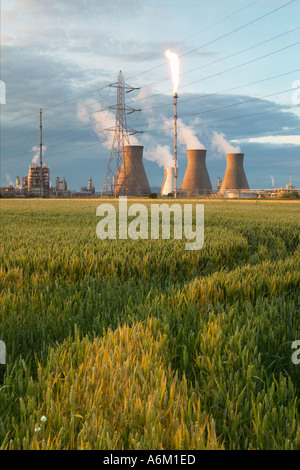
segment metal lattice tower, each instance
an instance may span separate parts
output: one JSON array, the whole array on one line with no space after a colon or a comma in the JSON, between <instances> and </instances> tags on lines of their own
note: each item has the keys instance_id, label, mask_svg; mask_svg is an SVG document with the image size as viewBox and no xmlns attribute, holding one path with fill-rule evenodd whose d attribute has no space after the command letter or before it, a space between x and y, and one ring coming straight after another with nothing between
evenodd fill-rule
<instances>
[{"instance_id":1,"label":"metal lattice tower","mask_svg":"<svg viewBox=\"0 0 300 470\"><path fill-rule=\"evenodd\" d=\"M138 90L140 88L133 88L125 83L123 73L120 71L117 78L117 83L110 84L109 87L117 88L117 104L105 109L116 109L116 116L115 127L107 130L115 131L109 160L102 190L102 196L114 196L115 194L121 169L123 162L123 146L130 146L130 141L129 136L137 133L137 131L128 128L126 116L136 111L140 111L127 106L125 105L125 92L128 93L134 90ZM138 182L136 175L132 175Z\"/></svg>"}]
</instances>

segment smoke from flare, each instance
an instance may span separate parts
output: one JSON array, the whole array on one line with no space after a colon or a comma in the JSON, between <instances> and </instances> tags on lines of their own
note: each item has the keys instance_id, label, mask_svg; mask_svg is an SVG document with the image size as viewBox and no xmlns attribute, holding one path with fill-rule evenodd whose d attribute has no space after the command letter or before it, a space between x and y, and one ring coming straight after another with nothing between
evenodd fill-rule
<instances>
[{"instance_id":1,"label":"smoke from flare","mask_svg":"<svg viewBox=\"0 0 300 470\"><path fill-rule=\"evenodd\" d=\"M174 94L177 93L178 89L179 81L179 58L177 54L173 52L172 53L169 49L165 51L165 55L169 61L171 69L173 84L173 88Z\"/></svg>"}]
</instances>

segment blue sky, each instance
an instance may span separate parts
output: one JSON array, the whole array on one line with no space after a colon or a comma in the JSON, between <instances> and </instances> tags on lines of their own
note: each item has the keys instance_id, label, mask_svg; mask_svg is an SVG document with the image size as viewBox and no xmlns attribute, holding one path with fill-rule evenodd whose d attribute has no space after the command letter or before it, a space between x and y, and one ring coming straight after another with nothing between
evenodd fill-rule
<instances>
[{"instance_id":1,"label":"blue sky","mask_svg":"<svg viewBox=\"0 0 300 470\"><path fill-rule=\"evenodd\" d=\"M98 191L102 188L113 136L111 132L95 133L114 124L114 110L98 111L115 103L117 91L113 88L98 89L117 80L117 73L122 70L126 82L141 89L126 96L127 104L142 111L128 116L128 126L144 132L132 137L131 143L144 145L144 164L151 187L162 185L164 163L173 157L173 102L170 69L164 54L168 48L180 55L180 82L178 91L179 141L179 184L183 178L187 162L186 149L201 146L207 148L207 166L214 188L218 176L223 177L226 165L226 150L238 148L245 154L245 169L251 188L286 186L291 171L293 184L300 188L300 67L299 63L300 41L300 0L210 0L171 0L117 0L112 1L97 0L1 0L1 79L6 83L6 104L1 104L1 184L5 185L26 174L34 155L33 147L39 144L39 107L43 108L44 143L46 147L44 159L50 167L50 178L53 185L57 176L65 176L70 189L79 189L92 177Z\"/></svg>"}]
</instances>

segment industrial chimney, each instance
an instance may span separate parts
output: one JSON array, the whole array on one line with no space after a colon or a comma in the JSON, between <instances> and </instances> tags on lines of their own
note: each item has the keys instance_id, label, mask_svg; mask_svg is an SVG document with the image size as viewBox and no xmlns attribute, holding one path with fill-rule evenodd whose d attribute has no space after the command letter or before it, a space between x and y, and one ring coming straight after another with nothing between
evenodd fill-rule
<instances>
[{"instance_id":1,"label":"industrial chimney","mask_svg":"<svg viewBox=\"0 0 300 470\"><path fill-rule=\"evenodd\" d=\"M245 172L243 167L244 155L243 153L232 153L227 155L226 153L227 165L220 191L221 194L228 190L249 189L249 187Z\"/></svg>"},{"instance_id":2,"label":"industrial chimney","mask_svg":"<svg viewBox=\"0 0 300 470\"><path fill-rule=\"evenodd\" d=\"M188 162L182 185L181 190L188 195L201 195L210 194L212 190L212 186L206 166L206 149L195 149L193 150L187 150L187 154Z\"/></svg>"},{"instance_id":3,"label":"industrial chimney","mask_svg":"<svg viewBox=\"0 0 300 470\"><path fill-rule=\"evenodd\" d=\"M173 167L168 167L164 169L164 179L161 190L160 194L163 196L165 196L171 193L174 193L174 172L175 168ZM178 167L177 169L177 176L178 174Z\"/></svg>"},{"instance_id":4,"label":"industrial chimney","mask_svg":"<svg viewBox=\"0 0 300 470\"><path fill-rule=\"evenodd\" d=\"M142 160L143 146L133 145L123 147L123 161L119 176L115 190L115 196L147 196L151 191Z\"/></svg>"}]
</instances>

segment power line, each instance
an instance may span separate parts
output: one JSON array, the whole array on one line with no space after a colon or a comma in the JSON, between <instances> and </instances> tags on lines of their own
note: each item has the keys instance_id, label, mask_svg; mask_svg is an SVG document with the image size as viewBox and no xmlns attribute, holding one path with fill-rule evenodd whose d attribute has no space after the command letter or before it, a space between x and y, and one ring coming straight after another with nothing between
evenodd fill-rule
<instances>
[{"instance_id":1,"label":"power line","mask_svg":"<svg viewBox=\"0 0 300 470\"><path fill-rule=\"evenodd\" d=\"M276 108L272 108L271 110L241 115L229 118L225 118L220 120L212 121L201 122L201 125L205 124L209 124L209 125L217 123L222 122L238 119L246 117L270 113L268 112L279 111L299 107L299 105L295 105L293 106L281 107L280 109ZM82 136L60 143L52 145L47 148L47 153L57 146L61 146L77 140L79 140L102 133L106 131L105 129L98 132L90 133L86 136ZM272 96L277 95L281 93L285 93L289 91L293 91L295 89L289 89L262 97L260 98L256 98L235 104L230 105L223 107L232 107L244 104L252 101L256 101ZM224 108L215 108L215 109L210 110L199 113L193 113L182 116L182 118L190 117L209 112L217 111ZM173 120L173 118L168 118L162 120L140 124L141 126L157 124ZM26 155L33 152L29 151L10 158L15 159ZM148 133L156 132L160 132L163 130L161 128L156 130L151 128L146 131ZM61 154L60 151L56 156ZM178 126L179 130L182 126ZM78 148L73 150L79 150ZM98 144L100 142L95 142Z\"/></svg>"},{"instance_id":2,"label":"power line","mask_svg":"<svg viewBox=\"0 0 300 470\"><path fill-rule=\"evenodd\" d=\"M214 77L237 69L241 67L245 66L274 54L278 53L282 51L300 44L300 41L297 42L271 52L262 56L252 59L251 60L235 66L216 73L202 78L198 80L180 86L180 90L181 89L190 85L192 85L201 81L207 80ZM139 102L144 101L153 97L155 97L163 95L171 91L169 88L169 90L151 95L148 96L143 98L139 99Z\"/></svg>"},{"instance_id":3,"label":"power line","mask_svg":"<svg viewBox=\"0 0 300 470\"><path fill-rule=\"evenodd\" d=\"M188 84L182 86L182 88L200 81L205 80L229 71L234 70L238 68L249 64L253 62L282 51L299 44L299 42L290 45L257 58L253 59L252 60L236 66L208 77L205 77ZM51 107L45 109L51 109L68 102L72 101L81 97L86 96L98 90L93 90L93 91L83 94L75 98L73 98L52 106ZM81 136L81 137L74 139L68 140L62 143L61 143L51 146L51 148L54 147L66 144L75 140L78 140L82 138L87 138ZM291 1L277 9L276 9L272 11L276 11L294 2L295 0ZM88 126L91 124L86 125L66 132L75 132L75 131ZM204 98L202 97L198 97L193 99L187 100L182 100L185 101L192 101L194 100ZM229 56L227 56L227 58L242 52L245 52L245 50L244 51L240 51ZM60 133L50 136L50 139L51 138L56 136L60 134ZM271 39L264 41L260 44L267 42L273 39L272 37ZM164 93L158 93L160 94L152 95L153 96L157 96L162 94ZM148 108L146 109L151 109L158 108L158 106L152 108ZM226 59L226 57L217 61L216 62ZM252 47L245 49L247 50L256 46L250 46ZM276 77L280 76L287 75L285 74L281 74ZM251 101L255 101L255 99L251 100L247 100L247 102ZM258 83L262 81L256 81L258 82L252 82L254 83ZM236 87L232 89L237 89L241 87ZM75 119L71 119L73 120L66 121L66 122L70 122ZM30 113L30 115L33 114L37 114L35 113ZM275 38L277 37L281 36L280 34L279 36L275 36ZM16 119L22 119L22 117L21 117ZM287 34L288 33L284 33L281 35ZM209 111L206 112L212 112L213 110ZM32 152L30 151L29 150L28 154ZM271 15L271 12L267 13ZM203 96L206 97L210 95L208 95ZM148 97L144 99L147 99L151 97ZM189 115L187 116L182 116L184 117L188 117ZM236 106L234 105L228 105L231 106ZM66 134L65 130L63 133ZM206 66L210 65L212 64L206 64L208 65ZM63 122L59 124L63 124L64 122ZM260 99L264 99L262 98L257 98ZM91 135L95 135L93 134L88 134ZM87 114L89 115L91 114L89 113ZM94 113L90 113L92 114L96 114ZM217 121L215 122L219 122L221 121ZM293 32L294 30L290 31ZM267 15L262 15L265 16ZM299 28L294 28L297 29ZM185 72L188 73L190 72ZM268 95L271 96L273 95ZM160 107L163 105L159 106ZM220 109L222 108L217 108ZM54 127L56 126L51 126Z\"/></svg>"},{"instance_id":4,"label":"power line","mask_svg":"<svg viewBox=\"0 0 300 470\"><path fill-rule=\"evenodd\" d=\"M70 133L80 130L87 127L90 127L91 123L90 122L86 124L79 127L74 128L69 130L64 130L55 134L49 136L48 137L46 133L46 139L47 139L59 136L59 135L64 134L64 135ZM35 139L36 141L36 137L34 137L30 139L31 140L20 142L19 143L6 147L2 148L3 152L4 151L13 146L13 147L26 144L34 141ZM47 131L49 128L50 127L47 127ZM92 114L88 114L89 116ZM93 114L97 113L95 112L96 113L91 113Z\"/></svg>"},{"instance_id":5,"label":"power line","mask_svg":"<svg viewBox=\"0 0 300 470\"><path fill-rule=\"evenodd\" d=\"M258 17L251 21L225 34L220 36L217 38L187 52L179 56L179 57L183 57L214 43L239 31L245 28L250 25L251 25L272 14L282 9L295 2L297 0L290 0L289 2L275 9L274 9L267 13ZM162 63L147 70L138 74L131 76L130 79L134 78L143 74L151 71L161 67L165 65L165 62L162 62Z\"/></svg>"},{"instance_id":6,"label":"power line","mask_svg":"<svg viewBox=\"0 0 300 470\"><path fill-rule=\"evenodd\" d=\"M279 49L271 52L262 56L252 59L251 60L235 66L217 73L210 75L189 83L181 86L181 88L197 83L201 81L204 81L224 73L235 70L239 68L250 64L254 62L283 51L287 49L295 46L299 44L300 42L300 41L297 42L289 45ZM158 96L165 94L162 92L163 93L154 94L141 99L138 101L142 101ZM65 122L69 122L73 121L74 119L70 120ZM65 123L64 121L60 123L61 124ZM56 127L56 124L53 126L51 127ZM97 113L98 111L95 112L95 113L91 113L93 114ZM27 132L26 134L22 134L24 135L28 135ZM151 108L146 108L149 109L153 109ZM256 46L252 46L250 47L254 47ZM282 33L285 34L287 33Z\"/></svg>"},{"instance_id":7,"label":"power line","mask_svg":"<svg viewBox=\"0 0 300 470\"><path fill-rule=\"evenodd\" d=\"M93 90L83 94L70 99L62 102L59 102L58 104L50 106L43 108L46 110L52 109L58 106L60 106L76 99L78 99L84 96L94 93L98 91L96 88L95 90ZM33 115L36 115L36 112L32 112L32 113L27 114L17 118L12 119L6 122L7 125L10 121L11 122L23 119L26 117ZM14 126L16 127L11 127L13 128L18 127L20 126Z\"/></svg>"},{"instance_id":8,"label":"power line","mask_svg":"<svg viewBox=\"0 0 300 470\"><path fill-rule=\"evenodd\" d=\"M209 97L225 93L230 91L234 91L243 88L253 85L261 83L288 75L298 72L300 69L297 69L277 75L269 77L242 85L236 86L229 88L211 93L203 94L203 95L191 98L183 99L180 100L180 103L185 103L187 102L201 100L209 98ZM155 109L164 107L173 106L173 103L167 103L167 104L155 106L147 108L142 109L142 111L152 110Z\"/></svg>"},{"instance_id":9,"label":"power line","mask_svg":"<svg viewBox=\"0 0 300 470\"><path fill-rule=\"evenodd\" d=\"M204 32L234 16L244 10L248 8L259 1L260 0L256 0L251 2L245 6L231 14L216 22L201 30L186 37L182 40L175 43L171 46L169 46L173 48L181 44L185 41L195 36ZM131 80L131 79L153 70L153 68L152 68L134 75L128 78ZM155 53L143 60L143 62L152 58L159 55L159 56L162 54ZM164 64L163 62L162 65Z\"/></svg>"},{"instance_id":10,"label":"power line","mask_svg":"<svg viewBox=\"0 0 300 470\"><path fill-rule=\"evenodd\" d=\"M201 125L210 125L218 123L223 122L234 120L241 119L254 116L267 114L276 111L278 111L278 108L272 108L272 109L265 111L259 112L240 115L229 118L219 119L221 120L209 121L201 121ZM288 106L280 108L280 111L287 110L299 107L300 105L298 104L296 105ZM150 133L154 132L154 133L162 131L161 127L160 129L149 129L151 130L146 133ZM179 128L183 128L183 126L179 126Z\"/></svg>"},{"instance_id":11,"label":"power line","mask_svg":"<svg viewBox=\"0 0 300 470\"><path fill-rule=\"evenodd\" d=\"M180 57L182 57L202 48L223 38L228 36L266 17L282 9L295 2L297 0L290 0L289 2L251 21L219 37L212 41L192 50L187 52ZM45 110L49 110L61 105L72 101L96 92L99 89L96 89L91 91L75 97L65 101L48 107L44 107ZM228 16L213 25L217 24L234 15L257 2L254 1L239 10L231 15ZM166 63L162 63L162 64L142 72L129 77L131 79L140 75L148 72L164 65ZM30 113L20 117L9 120L7 123L16 121L35 114L35 112ZM209 29L209 27L205 29Z\"/></svg>"},{"instance_id":12,"label":"power line","mask_svg":"<svg viewBox=\"0 0 300 470\"><path fill-rule=\"evenodd\" d=\"M183 57L201 49L218 41L245 28L268 16L282 9L295 2L297 0L290 0L290 1L283 5L275 9L274 9L267 13L243 25L226 34L222 35L216 39L205 44L199 47L193 49L184 54L180 56Z\"/></svg>"},{"instance_id":13,"label":"power line","mask_svg":"<svg viewBox=\"0 0 300 470\"><path fill-rule=\"evenodd\" d=\"M255 3L259 0L255 0L232 14L227 16L221 20L208 27L203 29L202 31L195 33L176 43L175 44L174 46L178 45L191 37L192 37L205 31L216 25L221 23L227 19L237 14L250 6ZM46 110L52 109L60 105L65 104L76 99L79 99L84 96L94 93L98 91L98 88L86 93L57 104L49 107L44 107L45 111ZM7 123L23 119L28 116L35 115L35 111L31 113L27 114L20 117L9 120ZM158 55L158 53L157 53L150 56L146 59L143 61L151 59L154 56ZM139 73L133 76L133 77L140 76L138 75L148 72L146 71ZM130 80L132 77L129 77Z\"/></svg>"},{"instance_id":14,"label":"power line","mask_svg":"<svg viewBox=\"0 0 300 470\"><path fill-rule=\"evenodd\" d=\"M265 44L279 38L289 34L292 33L300 28L300 26L299 26L291 30L287 31L286 31L278 35L272 37L268 39L250 46L244 49L240 50L236 52L220 58L212 62L207 63L195 68L182 73L181 72L181 76L183 76L196 71L200 69L202 70L205 68L233 57ZM169 78L166 79L153 83L155 84L153 85L158 84L169 80Z\"/></svg>"},{"instance_id":15,"label":"power line","mask_svg":"<svg viewBox=\"0 0 300 470\"><path fill-rule=\"evenodd\" d=\"M210 125L222 122L230 121L254 116L263 115L276 111L278 111L278 108L273 108L267 111L246 114L218 120L212 121L202 121L200 125ZM55 153L55 157L74 151L84 150L95 145L99 145L99 140L90 144L85 145L81 147L74 148L67 150L61 152ZM287 106L285 107L281 107L280 111L284 111L299 107L299 103L298 105ZM160 127L159 129L151 129L146 132L150 134L153 133L158 133L162 131ZM16 156L11 158L15 158L15 160L9 160L9 163L19 163L19 160L16 160ZM184 127L179 125L178 130ZM17 156L24 156L25 154ZM95 133L90 135L96 135ZM48 157L49 159L49 154Z\"/></svg>"},{"instance_id":16,"label":"power line","mask_svg":"<svg viewBox=\"0 0 300 470\"><path fill-rule=\"evenodd\" d=\"M181 88L206 80L227 72L235 70L238 68L245 66L257 61L283 51L300 44L300 41L297 42L289 45L277 50L264 55L259 57L243 63L225 70L221 72L216 73L204 78L195 81L185 85L182 85Z\"/></svg>"},{"instance_id":17,"label":"power line","mask_svg":"<svg viewBox=\"0 0 300 470\"><path fill-rule=\"evenodd\" d=\"M251 85L260 83L284 76L293 73L300 71L300 69L296 69L294 70L270 77L238 86L234 87L208 94L197 97L186 99L181 100L181 103L197 101L201 99L206 99L214 95L222 94L222 93L235 90L246 87ZM265 96L257 98L253 98L236 104L231 104L227 106L229 107L239 105L248 102L264 99L271 96L275 96L281 93L284 93L289 91L293 91L293 89L289 89L282 92L282 91ZM53 135L47 136L47 139L55 137L62 134L71 133L84 128L88 127L92 124L90 122L83 126L67 131L62 131ZM167 104L161 105L142 109L143 112L159 108L173 106L172 102ZM106 109L105 107L104 109L96 111L92 113L87 113L81 116L91 116ZM30 140L18 143L16 146L32 142L35 138ZM221 109L223 108L215 108L210 111L205 111L200 113L212 112L212 111ZM1 149L5 151L12 146L9 146ZM101 122L105 123L105 120ZM27 152L31 154L31 151ZM186 115L182 117L187 117Z\"/></svg>"},{"instance_id":18,"label":"power line","mask_svg":"<svg viewBox=\"0 0 300 470\"><path fill-rule=\"evenodd\" d=\"M184 118L193 116L197 116L200 114L206 114L211 112L215 112L220 110L228 108L242 105L248 103L263 100L272 96L277 96L277 95L286 93L294 91L293 87L285 90L266 95L267 96L253 98L240 102L227 105L220 107L194 113L188 114L181 116L181 118ZM144 123L141 123L140 126L145 126L151 124L151 125L173 120L173 116L169 118L163 119L157 121Z\"/></svg>"}]
</instances>

